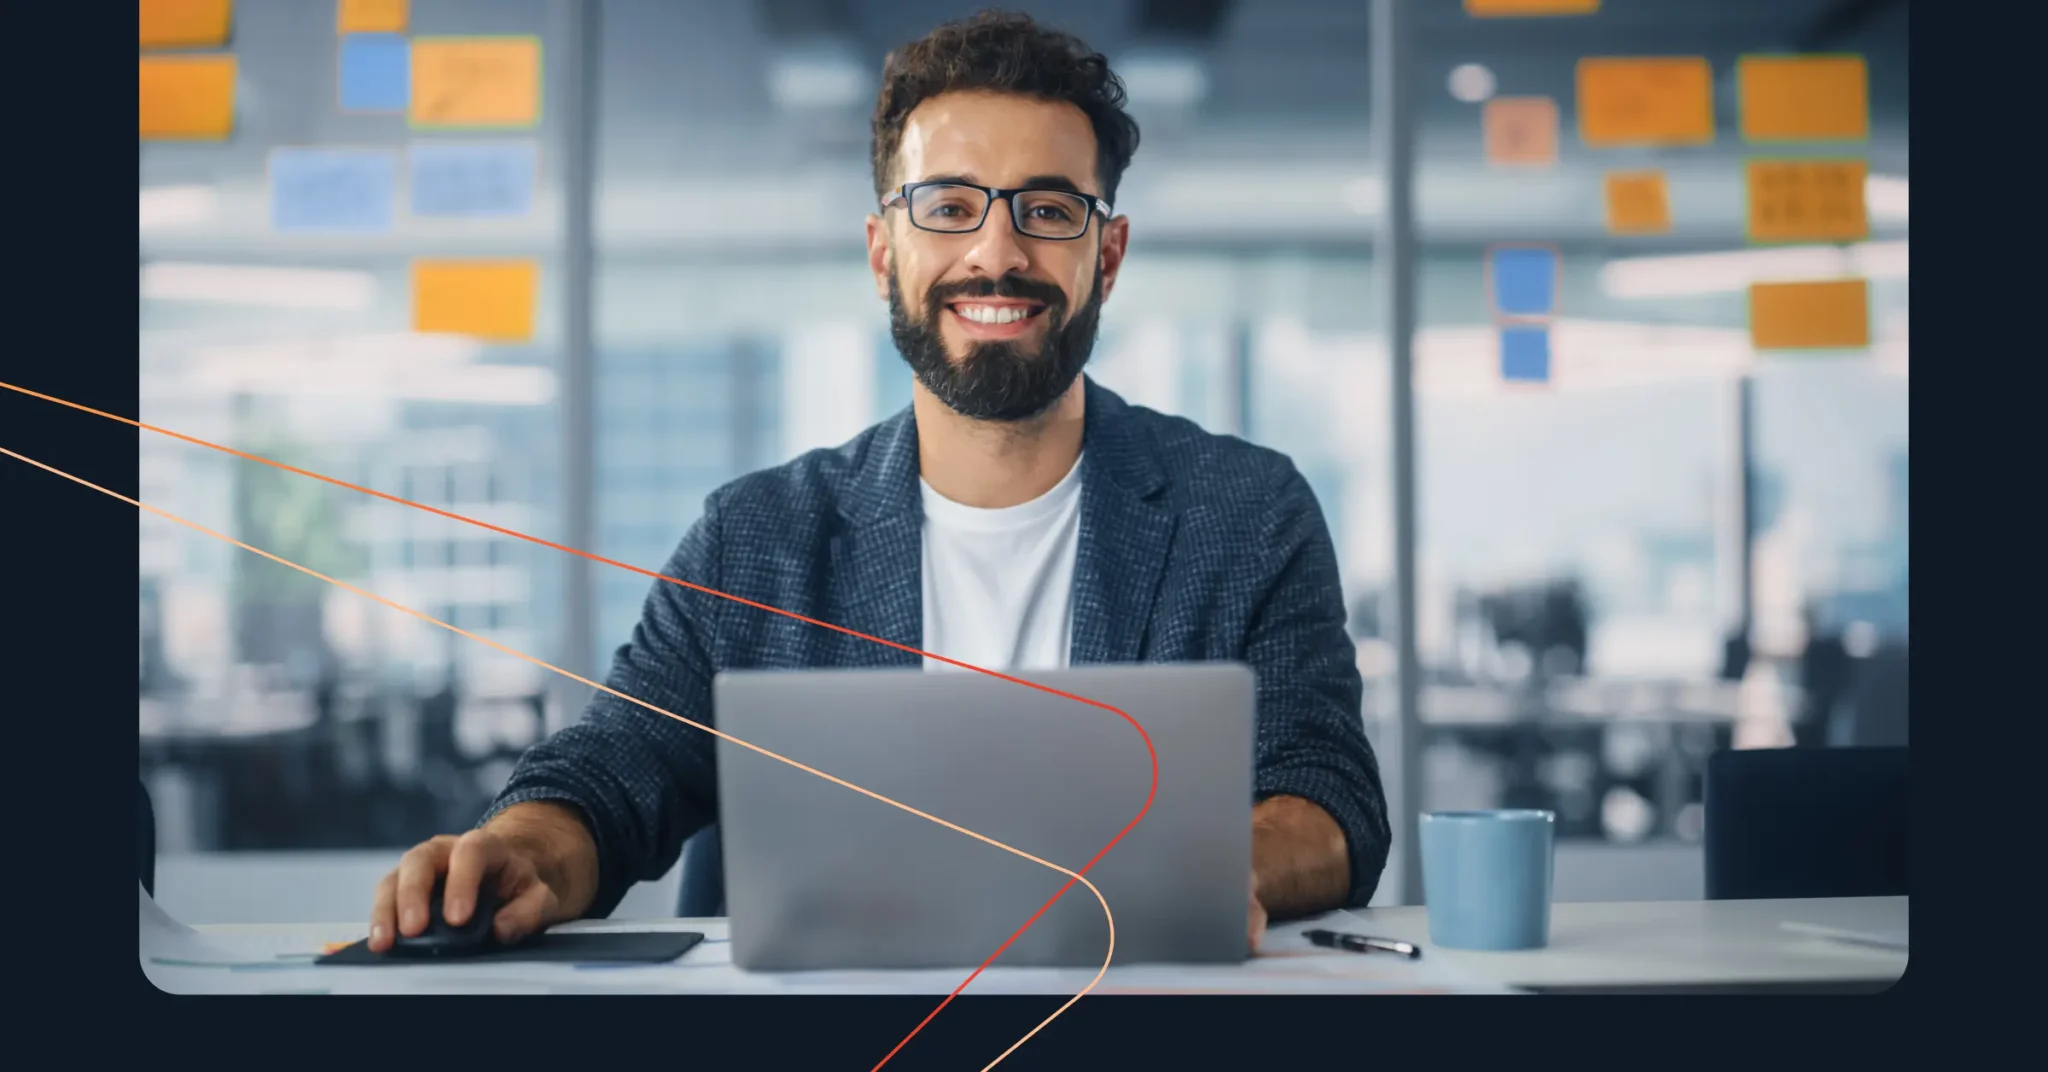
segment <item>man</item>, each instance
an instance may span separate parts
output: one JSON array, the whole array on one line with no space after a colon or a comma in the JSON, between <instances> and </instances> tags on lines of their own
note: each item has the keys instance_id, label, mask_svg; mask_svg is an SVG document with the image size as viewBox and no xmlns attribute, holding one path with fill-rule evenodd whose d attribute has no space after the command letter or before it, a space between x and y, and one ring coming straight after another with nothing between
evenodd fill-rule
<instances>
[{"instance_id":1,"label":"man","mask_svg":"<svg viewBox=\"0 0 2048 1072\"><path fill-rule=\"evenodd\" d=\"M1384 865L1390 837L1375 758L1362 732L1361 691L1330 538L1312 492L1286 457L1126 403L1081 375L1126 251L1129 222L1109 208L1139 138L1106 62L1073 37L1043 30L1023 16L987 13L940 29L890 56L872 127L877 210L867 221L868 263L915 381L913 406L841 446L740 478L715 492L662 573L714 590L994 670L1046 668L1081 662L1243 660L1258 672L1255 792L1249 935L1255 947L1266 921L1368 902ZM467 920L480 881L494 882L501 901L494 932L508 942L556 922L610 914L631 884L665 875L687 837L716 819L715 737L600 692L580 722L529 750L479 828L415 846L376 891L369 946L378 951L423 928L433 882L445 872L444 914L454 924ZM917 656L658 580L606 680L609 687L708 726L711 678L723 668L916 665Z\"/></svg>"}]
</instances>

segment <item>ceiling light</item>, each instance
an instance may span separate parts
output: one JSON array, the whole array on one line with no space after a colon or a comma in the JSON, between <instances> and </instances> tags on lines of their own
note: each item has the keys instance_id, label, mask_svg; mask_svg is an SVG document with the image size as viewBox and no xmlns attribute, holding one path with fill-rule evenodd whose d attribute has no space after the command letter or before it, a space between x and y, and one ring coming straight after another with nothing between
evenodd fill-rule
<instances>
[{"instance_id":1,"label":"ceiling light","mask_svg":"<svg viewBox=\"0 0 2048 1072\"><path fill-rule=\"evenodd\" d=\"M839 109L853 106L865 99L869 91L869 72L849 54L838 49L824 48L788 52L770 59L768 74L770 97L779 108L790 111Z\"/></svg>"},{"instance_id":2,"label":"ceiling light","mask_svg":"<svg viewBox=\"0 0 2048 1072\"><path fill-rule=\"evenodd\" d=\"M1867 210L1872 219L1905 222L1908 218L1908 200L1909 184L1907 178L1880 174L1871 174L1866 177L1866 189L1865 194Z\"/></svg>"},{"instance_id":3,"label":"ceiling light","mask_svg":"<svg viewBox=\"0 0 2048 1072\"><path fill-rule=\"evenodd\" d=\"M140 229L149 230L203 223L213 218L216 197L212 187L195 185L142 188L140 192Z\"/></svg>"},{"instance_id":4,"label":"ceiling light","mask_svg":"<svg viewBox=\"0 0 2048 1072\"><path fill-rule=\"evenodd\" d=\"M180 263L150 263L141 268L141 296L146 299L294 308L317 308L359 311L371 309L375 302L377 289L376 278L368 272Z\"/></svg>"},{"instance_id":5,"label":"ceiling light","mask_svg":"<svg viewBox=\"0 0 2048 1072\"><path fill-rule=\"evenodd\" d=\"M1815 280L1854 277L1881 279L1907 277L1907 245L1906 241L1863 243L1851 246L1818 245L1609 260L1600 271L1602 292L1613 298L1687 297L1743 292L1754 282Z\"/></svg>"},{"instance_id":6,"label":"ceiling light","mask_svg":"<svg viewBox=\"0 0 2048 1072\"><path fill-rule=\"evenodd\" d=\"M1142 55L1124 58L1114 67L1126 90L1129 101L1137 107L1187 108L1197 103L1207 94L1208 76L1205 65L1196 57L1177 55Z\"/></svg>"},{"instance_id":7,"label":"ceiling light","mask_svg":"<svg viewBox=\"0 0 2048 1072\"><path fill-rule=\"evenodd\" d=\"M1450 72L1449 89L1453 97L1466 103L1479 103L1493 97L1496 87L1496 81L1492 72L1485 66L1474 63L1466 63L1456 67Z\"/></svg>"}]
</instances>

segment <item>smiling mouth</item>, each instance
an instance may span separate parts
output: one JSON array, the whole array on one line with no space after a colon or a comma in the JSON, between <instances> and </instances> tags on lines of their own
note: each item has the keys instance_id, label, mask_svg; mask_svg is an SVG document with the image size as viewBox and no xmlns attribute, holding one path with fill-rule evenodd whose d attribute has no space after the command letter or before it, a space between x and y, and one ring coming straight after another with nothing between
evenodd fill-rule
<instances>
[{"instance_id":1,"label":"smiling mouth","mask_svg":"<svg viewBox=\"0 0 2048 1072\"><path fill-rule=\"evenodd\" d=\"M964 320L978 324L996 326L1017 323L1041 316L1047 307L1039 303L990 303L971 300L947 303L947 308Z\"/></svg>"}]
</instances>

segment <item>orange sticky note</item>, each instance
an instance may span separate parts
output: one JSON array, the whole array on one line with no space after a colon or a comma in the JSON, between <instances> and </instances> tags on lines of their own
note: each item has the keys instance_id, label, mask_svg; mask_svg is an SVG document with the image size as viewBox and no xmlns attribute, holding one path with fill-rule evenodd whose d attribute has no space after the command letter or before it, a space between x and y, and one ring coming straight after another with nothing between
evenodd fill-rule
<instances>
[{"instance_id":1,"label":"orange sticky note","mask_svg":"<svg viewBox=\"0 0 2048 1072\"><path fill-rule=\"evenodd\" d=\"M1751 242L1859 241L1869 235L1866 195L1867 162L1857 159L1817 160L1752 159L1747 163L1748 237Z\"/></svg>"},{"instance_id":2,"label":"orange sticky note","mask_svg":"<svg viewBox=\"0 0 2048 1072\"><path fill-rule=\"evenodd\" d=\"M140 58L139 81L140 97L139 120L140 138L147 140L225 140L233 129L236 58L230 55Z\"/></svg>"},{"instance_id":3,"label":"orange sticky note","mask_svg":"<svg viewBox=\"0 0 2048 1072\"><path fill-rule=\"evenodd\" d=\"M1593 14L1599 10L1601 0L1465 0L1464 6L1467 14L1476 17L1511 17L1577 15Z\"/></svg>"},{"instance_id":4,"label":"orange sticky note","mask_svg":"<svg viewBox=\"0 0 2048 1072\"><path fill-rule=\"evenodd\" d=\"M1709 144L1715 139L1710 64L1702 57L1586 58L1579 60L1576 73L1578 125L1582 142L1592 148Z\"/></svg>"},{"instance_id":5,"label":"orange sticky note","mask_svg":"<svg viewBox=\"0 0 2048 1072\"><path fill-rule=\"evenodd\" d=\"M1869 137L1868 70L1862 56L1821 56L1743 56L1738 63L1741 134L1748 141L1863 141Z\"/></svg>"},{"instance_id":6,"label":"orange sticky note","mask_svg":"<svg viewBox=\"0 0 2048 1072\"><path fill-rule=\"evenodd\" d=\"M1755 283L1749 289L1751 344L1755 350L1819 349L1861 349L1870 346L1869 296L1867 279L1807 282Z\"/></svg>"},{"instance_id":7,"label":"orange sticky note","mask_svg":"<svg viewBox=\"0 0 2048 1072\"><path fill-rule=\"evenodd\" d=\"M538 122L541 97L541 43L536 36L513 37L415 38L411 48L411 123L417 127L446 128L490 128L529 127Z\"/></svg>"},{"instance_id":8,"label":"orange sticky note","mask_svg":"<svg viewBox=\"0 0 2048 1072\"><path fill-rule=\"evenodd\" d=\"M532 338L538 279L538 263L531 260L436 261L422 260L413 262L413 328L416 332L458 334L499 342L527 341Z\"/></svg>"},{"instance_id":9,"label":"orange sticky note","mask_svg":"<svg viewBox=\"0 0 2048 1072\"><path fill-rule=\"evenodd\" d=\"M342 34L357 33L405 33L409 25L409 0L339 0L337 10L337 32Z\"/></svg>"},{"instance_id":10,"label":"orange sticky note","mask_svg":"<svg viewBox=\"0 0 2048 1072\"><path fill-rule=\"evenodd\" d=\"M1559 114L1556 102L1549 97L1494 97L1484 103L1482 116L1487 164L1501 166L1548 166L1557 161Z\"/></svg>"},{"instance_id":11,"label":"orange sticky note","mask_svg":"<svg viewBox=\"0 0 2048 1072\"><path fill-rule=\"evenodd\" d=\"M140 49L185 48L219 48L227 43L232 19L232 0L140 0Z\"/></svg>"},{"instance_id":12,"label":"orange sticky note","mask_svg":"<svg viewBox=\"0 0 2048 1072\"><path fill-rule=\"evenodd\" d=\"M1668 233L1672 227L1666 178L1662 171L1619 171L1607 173L1604 178L1607 228L1614 234L1655 234Z\"/></svg>"}]
</instances>

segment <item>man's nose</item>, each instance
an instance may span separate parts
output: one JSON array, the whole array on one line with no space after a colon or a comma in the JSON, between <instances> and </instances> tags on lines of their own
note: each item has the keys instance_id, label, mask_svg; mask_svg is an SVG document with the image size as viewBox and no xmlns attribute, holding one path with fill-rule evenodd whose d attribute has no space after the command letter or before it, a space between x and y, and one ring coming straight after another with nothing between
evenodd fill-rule
<instances>
[{"instance_id":1,"label":"man's nose","mask_svg":"<svg viewBox=\"0 0 2048 1072\"><path fill-rule=\"evenodd\" d=\"M1000 278L1012 271L1023 271L1030 263L1014 225L1010 202L999 199L991 202L982 226L974 234L974 238L966 256L967 266L985 273L992 278Z\"/></svg>"}]
</instances>

